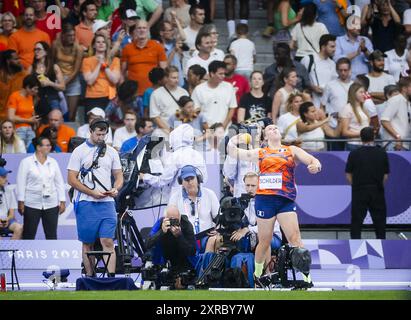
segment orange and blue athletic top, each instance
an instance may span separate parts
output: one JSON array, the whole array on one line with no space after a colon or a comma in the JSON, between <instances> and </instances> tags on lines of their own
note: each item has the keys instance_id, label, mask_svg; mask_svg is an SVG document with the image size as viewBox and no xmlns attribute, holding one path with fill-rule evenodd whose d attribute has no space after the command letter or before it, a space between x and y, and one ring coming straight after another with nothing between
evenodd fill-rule
<instances>
[{"instance_id":1,"label":"orange and blue athletic top","mask_svg":"<svg viewBox=\"0 0 411 320\"><path fill-rule=\"evenodd\" d=\"M294 174L295 167L295 163L291 148L288 146L282 146L277 149L272 149L268 147L262 148L259 151L259 167L260 171L259 176L259 180L257 194L260 195L276 195L288 198L294 201L296 197L295 172Z\"/></svg>"}]
</instances>

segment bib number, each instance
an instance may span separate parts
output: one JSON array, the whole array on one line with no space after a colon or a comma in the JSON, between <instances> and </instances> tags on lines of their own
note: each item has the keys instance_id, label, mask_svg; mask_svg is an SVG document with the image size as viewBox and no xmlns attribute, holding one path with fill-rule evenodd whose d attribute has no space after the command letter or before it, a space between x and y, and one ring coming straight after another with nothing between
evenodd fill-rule
<instances>
[{"instance_id":1,"label":"bib number","mask_svg":"<svg viewBox=\"0 0 411 320\"><path fill-rule=\"evenodd\" d=\"M280 173L277 174L263 175L262 174L259 178L259 188L262 189L271 189L273 190L278 189L282 189L282 174Z\"/></svg>"}]
</instances>

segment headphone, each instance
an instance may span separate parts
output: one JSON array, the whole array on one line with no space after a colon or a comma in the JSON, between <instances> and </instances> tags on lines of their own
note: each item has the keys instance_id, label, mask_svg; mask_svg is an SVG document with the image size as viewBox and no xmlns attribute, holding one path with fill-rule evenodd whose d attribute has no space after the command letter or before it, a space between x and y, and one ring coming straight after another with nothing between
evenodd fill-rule
<instances>
[{"instance_id":1,"label":"headphone","mask_svg":"<svg viewBox=\"0 0 411 320\"><path fill-rule=\"evenodd\" d=\"M94 131L97 126L97 125L101 124L105 124L106 128L107 126L107 132L109 129L109 125L108 121L107 121L103 119L95 119L95 121L94 119L90 125L90 130L93 131Z\"/></svg>"},{"instance_id":2,"label":"headphone","mask_svg":"<svg viewBox=\"0 0 411 320\"><path fill-rule=\"evenodd\" d=\"M201 172L197 167L191 165L187 165L183 167L182 167L180 172L180 176L178 176L178 184L181 185L182 185L183 179L181 177L181 172L184 168L189 167L194 169L196 173L197 182L200 184L203 183L204 178Z\"/></svg>"}]
</instances>

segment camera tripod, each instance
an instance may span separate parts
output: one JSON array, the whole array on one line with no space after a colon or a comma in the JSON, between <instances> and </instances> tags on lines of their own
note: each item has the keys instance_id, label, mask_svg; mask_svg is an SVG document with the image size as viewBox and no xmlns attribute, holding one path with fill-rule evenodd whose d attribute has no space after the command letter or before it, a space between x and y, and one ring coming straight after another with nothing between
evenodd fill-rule
<instances>
[{"instance_id":1,"label":"camera tripod","mask_svg":"<svg viewBox=\"0 0 411 320\"><path fill-rule=\"evenodd\" d=\"M229 259L238 252L236 246L231 243L224 240L222 247L218 251L214 257L213 257L208 265L204 270L197 280L195 285L200 288L204 288L218 286L221 281L226 265L226 260Z\"/></svg>"},{"instance_id":2,"label":"camera tripod","mask_svg":"<svg viewBox=\"0 0 411 320\"><path fill-rule=\"evenodd\" d=\"M131 273L140 273L141 267L132 267L132 260L136 254L141 258L142 258L146 251L146 249L143 238L132 215L131 211L127 210L123 214L119 214L116 230L116 237L117 241L116 252L117 258L116 273L128 275Z\"/></svg>"}]
</instances>

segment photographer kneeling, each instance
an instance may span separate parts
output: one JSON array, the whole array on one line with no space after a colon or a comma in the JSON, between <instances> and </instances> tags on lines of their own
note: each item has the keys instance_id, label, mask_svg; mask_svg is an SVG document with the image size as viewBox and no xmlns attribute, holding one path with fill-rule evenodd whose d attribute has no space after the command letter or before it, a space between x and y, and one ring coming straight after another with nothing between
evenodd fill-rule
<instances>
[{"instance_id":1,"label":"photographer kneeling","mask_svg":"<svg viewBox=\"0 0 411 320\"><path fill-rule=\"evenodd\" d=\"M192 270L196 262L196 243L194 235L193 227L187 216L180 214L177 207L173 206L168 206L163 218L158 220L153 227L146 241L146 248L152 252L153 265L165 265L168 260L170 262L171 272L175 281L175 288L180 288L179 274Z\"/></svg>"}]
</instances>

